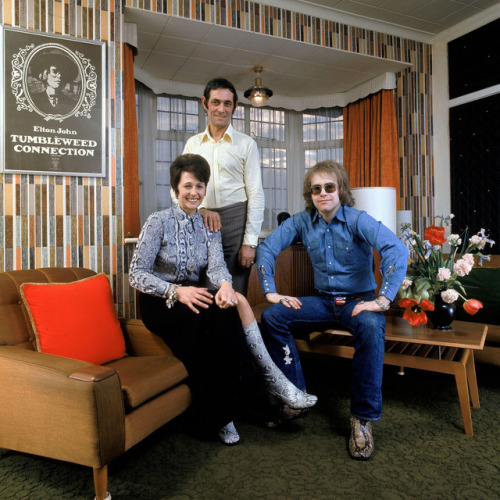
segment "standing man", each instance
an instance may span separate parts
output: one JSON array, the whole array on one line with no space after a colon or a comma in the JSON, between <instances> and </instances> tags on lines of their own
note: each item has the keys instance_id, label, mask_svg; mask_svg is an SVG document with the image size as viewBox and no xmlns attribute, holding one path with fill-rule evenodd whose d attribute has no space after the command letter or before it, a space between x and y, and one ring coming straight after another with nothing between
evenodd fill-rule
<instances>
[{"instance_id":1,"label":"standing man","mask_svg":"<svg viewBox=\"0 0 500 500\"><path fill-rule=\"evenodd\" d=\"M353 459L366 460L372 455L374 447L371 423L380 419L382 410L382 380L384 353L385 321L384 311L388 310L405 276L408 259L408 250L392 231L363 211L355 209L347 175L342 166L332 161L324 161L315 165L305 174L303 194L307 209L287 219L259 246L257 262L262 289L268 301L274 304L263 311L262 324L269 351L275 362L292 383L304 391L305 383L293 334L329 329L338 321L353 334L355 351L352 364L351 415L351 433L349 443L349 453ZM312 263L316 296L300 298L280 295L276 290L274 279L275 261L279 253L290 245L299 241L306 247ZM373 248L377 249L381 257L381 271L383 282L379 293L375 294L376 285L373 273ZM293 418L293 412L289 409L283 414Z\"/></svg>"},{"instance_id":2,"label":"standing man","mask_svg":"<svg viewBox=\"0 0 500 500\"><path fill-rule=\"evenodd\" d=\"M190 138L185 145L184 153L194 153L203 156L209 163L211 170L211 177L207 187L206 197L200 211L206 225L214 232L221 230L224 254L227 266L233 278L233 288L246 296L250 269L255 260L259 234L263 220L265 202L261 176L259 153L255 141L248 136L235 130L231 124L231 118L238 104L238 99L235 87L227 80L218 78L212 80L206 85L202 99L202 104L208 116L208 125L205 131Z\"/></svg>"}]
</instances>

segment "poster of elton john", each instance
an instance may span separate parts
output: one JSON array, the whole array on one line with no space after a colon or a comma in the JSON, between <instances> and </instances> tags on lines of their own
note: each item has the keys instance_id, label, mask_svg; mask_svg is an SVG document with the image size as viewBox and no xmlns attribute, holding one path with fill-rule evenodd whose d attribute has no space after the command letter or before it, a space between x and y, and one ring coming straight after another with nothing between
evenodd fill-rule
<instances>
[{"instance_id":1,"label":"poster of elton john","mask_svg":"<svg viewBox=\"0 0 500 500\"><path fill-rule=\"evenodd\" d=\"M106 153L105 77L106 72L104 43L48 34L4 26L0 26L2 82L2 137L1 141L2 169L3 173L15 173L90 176L104 176Z\"/></svg>"}]
</instances>

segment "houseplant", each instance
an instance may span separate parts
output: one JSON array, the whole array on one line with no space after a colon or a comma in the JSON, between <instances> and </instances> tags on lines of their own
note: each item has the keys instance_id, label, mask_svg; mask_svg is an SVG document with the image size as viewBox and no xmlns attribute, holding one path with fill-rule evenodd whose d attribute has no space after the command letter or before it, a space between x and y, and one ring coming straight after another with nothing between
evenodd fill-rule
<instances>
[{"instance_id":1,"label":"houseplant","mask_svg":"<svg viewBox=\"0 0 500 500\"><path fill-rule=\"evenodd\" d=\"M487 244L493 245L494 241L489 239L483 230L470 237L467 228L462 235L450 234L447 238L444 233L450 224L453 214L448 217L438 216L441 224L426 227L423 239L412 230L410 224L402 223L402 239L411 251L406 277L399 290L399 306L405 309L403 316L412 326L426 323L430 314L434 328L449 329L455 313L455 302L460 299L464 301L463 308L469 314L475 314L484 304L473 298L467 299L465 290L458 279L469 274L477 259L481 265L484 259L489 260L491 256L481 253ZM450 246L449 254L444 254L443 246L447 242Z\"/></svg>"}]
</instances>

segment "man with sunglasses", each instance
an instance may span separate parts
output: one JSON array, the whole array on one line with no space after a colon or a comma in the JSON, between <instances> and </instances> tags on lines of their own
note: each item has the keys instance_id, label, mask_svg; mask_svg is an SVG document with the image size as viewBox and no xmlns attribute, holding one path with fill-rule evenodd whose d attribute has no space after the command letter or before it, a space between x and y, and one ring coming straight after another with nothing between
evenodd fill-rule
<instances>
[{"instance_id":1,"label":"man with sunglasses","mask_svg":"<svg viewBox=\"0 0 500 500\"><path fill-rule=\"evenodd\" d=\"M405 276L408 259L408 250L392 231L363 211L355 209L347 174L342 166L332 161L325 161L317 164L307 171L304 181L303 195L307 209L286 220L258 247L257 256L260 283L267 300L274 304L263 311L262 325L268 349L275 362L289 379L300 389L305 390L305 382L293 337L332 328L337 321L353 333L355 350L352 365L350 456L355 459L366 460L373 454L374 446L371 422L381 419L382 405L382 380L384 353L385 319L383 312L388 310ZM291 297L277 293L274 280L275 260L281 251L296 242L302 242L310 257L313 268L316 294L310 297ZM373 270L373 248L377 249L381 258L382 287L375 295L376 285ZM285 420L303 416L304 411L280 407L278 420L269 424L276 425Z\"/></svg>"}]
</instances>

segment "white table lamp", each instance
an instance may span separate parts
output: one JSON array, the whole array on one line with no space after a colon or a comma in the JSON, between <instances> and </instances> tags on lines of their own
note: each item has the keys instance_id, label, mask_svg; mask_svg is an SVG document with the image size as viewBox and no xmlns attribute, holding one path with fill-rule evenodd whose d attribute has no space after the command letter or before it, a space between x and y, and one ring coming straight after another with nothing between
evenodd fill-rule
<instances>
[{"instance_id":1,"label":"white table lamp","mask_svg":"<svg viewBox=\"0 0 500 500\"><path fill-rule=\"evenodd\" d=\"M402 234L401 225L401 224L405 223L410 225L410 229L412 226L412 211L410 210L398 210L397 213L397 236L401 239Z\"/></svg>"},{"instance_id":2,"label":"white table lamp","mask_svg":"<svg viewBox=\"0 0 500 500\"><path fill-rule=\"evenodd\" d=\"M370 215L377 220L381 222L387 227L397 234L397 222L396 215L397 211L396 194L396 188L386 187L364 187L360 188L350 188L355 201L355 208L366 211Z\"/></svg>"}]
</instances>

